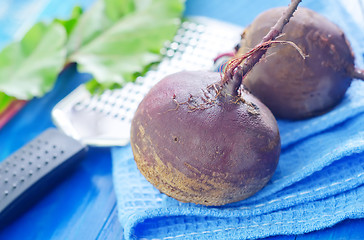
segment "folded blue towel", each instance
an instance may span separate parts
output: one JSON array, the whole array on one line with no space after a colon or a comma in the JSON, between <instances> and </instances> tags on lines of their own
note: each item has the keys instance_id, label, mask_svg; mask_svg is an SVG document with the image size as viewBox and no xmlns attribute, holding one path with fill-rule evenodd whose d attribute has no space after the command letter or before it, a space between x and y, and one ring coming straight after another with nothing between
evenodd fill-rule
<instances>
[{"instance_id":1,"label":"folded blue towel","mask_svg":"<svg viewBox=\"0 0 364 240\"><path fill-rule=\"evenodd\" d=\"M143 238L148 239L238 239L257 238L275 235L304 233L324 228L348 218L360 218L364 217L364 102L364 82L354 81L341 104L327 114L303 121L278 121L282 138L282 152L276 172L266 187L253 196L245 200L220 207L207 207L189 203L182 203L161 193L145 180L136 167L130 146L113 149L113 175L118 203L119 217L124 229L125 239Z\"/></svg>"},{"instance_id":2,"label":"folded blue towel","mask_svg":"<svg viewBox=\"0 0 364 240\"><path fill-rule=\"evenodd\" d=\"M141 176L135 164L130 146L112 149L113 165L113 175L118 205L119 218L124 228L125 239L253 239L277 235L298 234L326 228L348 218L364 218L364 82L354 81L342 102L331 111L321 116L301 121L278 121L282 144L282 150L277 170L269 183L259 192L246 200L219 207L207 207L194 204L180 202L162 194ZM251 17L268 8L280 5L286 5L286 1L233 1L234 8L219 8L221 1L196 0L187 2L185 15L203 15L229 21L241 25L246 25L251 21ZM328 4L324 1L306 0L301 5L318 11L339 25L347 35L355 52L357 64L363 66L363 32L357 29L363 29L359 15L348 14L345 1L336 0L334 4ZM237 9L243 9L248 15L244 18L233 13Z\"/></svg>"}]
</instances>

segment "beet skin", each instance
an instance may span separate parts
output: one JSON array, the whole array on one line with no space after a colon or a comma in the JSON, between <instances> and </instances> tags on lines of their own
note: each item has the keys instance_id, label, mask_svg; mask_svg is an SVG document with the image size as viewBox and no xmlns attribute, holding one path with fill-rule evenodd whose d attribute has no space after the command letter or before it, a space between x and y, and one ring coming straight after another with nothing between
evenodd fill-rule
<instances>
[{"instance_id":1,"label":"beet skin","mask_svg":"<svg viewBox=\"0 0 364 240\"><path fill-rule=\"evenodd\" d=\"M131 134L131 144L137 166L146 179L162 192L182 202L190 202L206 205L221 205L241 200L252 195L265 186L274 173L278 162L280 151L280 138L276 121L271 112L256 98L245 91L239 97L231 101L222 101L216 96L216 92L205 89L212 89L211 84L218 82L221 78L218 73L208 72L180 72L167 77L154 86L140 104L132 121Z\"/></svg>"},{"instance_id":2,"label":"beet skin","mask_svg":"<svg viewBox=\"0 0 364 240\"><path fill-rule=\"evenodd\" d=\"M339 27L314 11L304 8L298 8L294 15L284 29L278 41L290 41L300 48L307 57L303 59L298 50L288 43L276 43L267 51L265 59L261 60L243 80L245 87L264 103L277 118L298 119L311 117L326 112L339 103L343 97L352 80L351 76L354 69L354 56L345 35ZM266 11L259 15L245 31L242 35L241 47L238 54L244 54L258 44L266 33L281 15L284 8L275 8Z\"/></svg>"}]
</instances>

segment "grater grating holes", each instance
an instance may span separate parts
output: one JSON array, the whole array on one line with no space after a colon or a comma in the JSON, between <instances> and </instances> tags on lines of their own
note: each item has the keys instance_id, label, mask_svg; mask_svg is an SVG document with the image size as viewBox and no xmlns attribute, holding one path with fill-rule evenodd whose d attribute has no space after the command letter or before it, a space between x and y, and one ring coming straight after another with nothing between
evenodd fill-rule
<instances>
[{"instance_id":1,"label":"grater grating holes","mask_svg":"<svg viewBox=\"0 0 364 240\"><path fill-rule=\"evenodd\" d=\"M180 71L187 70L213 70L213 59L219 54L225 52L232 51L234 47L240 40L241 28L223 24L206 19L195 19L200 22L184 21L172 41L166 42L160 51L164 56L161 62L157 65L155 65L143 76L138 77L134 83L127 83L122 89L108 90L98 96L97 105L95 102L95 97L85 94L83 100L79 101L80 98L68 98L75 101L68 101L68 106L76 108L84 111L81 116L87 116L87 112L94 107L95 114L89 116L99 120L96 125L92 122L87 126L82 125L82 123L75 123L61 124L60 119L56 119L60 128L66 128L74 126L77 133L81 135L86 144L103 146L107 141L107 145L111 143L117 145L121 144L128 139L127 133L130 131L130 124L134 114L140 102L153 86L167 75ZM121 136L113 133L105 126L110 123L109 118L119 120L120 123L112 121L116 129L122 132ZM62 111L72 119L75 115L65 107L61 107L57 109ZM87 136L93 136L90 140ZM83 127L78 131L79 126Z\"/></svg>"}]
</instances>

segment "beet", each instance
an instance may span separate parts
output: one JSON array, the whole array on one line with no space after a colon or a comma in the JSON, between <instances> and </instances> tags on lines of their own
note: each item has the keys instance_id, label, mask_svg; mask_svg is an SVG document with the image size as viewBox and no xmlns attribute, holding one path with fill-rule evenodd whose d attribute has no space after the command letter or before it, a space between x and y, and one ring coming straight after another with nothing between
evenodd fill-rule
<instances>
[{"instance_id":1,"label":"beet","mask_svg":"<svg viewBox=\"0 0 364 240\"><path fill-rule=\"evenodd\" d=\"M230 61L223 75L218 73L201 71L193 72L184 71L167 76L154 86L139 105L132 121L131 130L131 144L135 161L139 170L146 178L151 183L162 192L182 202L192 202L198 204L216 206L238 201L247 198L263 188L272 176L278 163L280 152L280 138L277 123L273 115L268 108L255 97L241 87L242 79L260 59L270 45L269 41L277 37L301 0L295 0L264 38L261 44L244 56Z\"/></svg>"},{"instance_id":2,"label":"beet","mask_svg":"<svg viewBox=\"0 0 364 240\"><path fill-rule=\"evenodd\" d=\"M265 59L260 61L246 77L244 81L246 88L267 105L276 117L290 119L302 119L318 115L328 111L340 102L349 86L353 77L357 77L358 73L354 66L354 56L348 41L339 27L314 11L304 8L299 8L285 28L279 40L292 42L308 56L303 58L297 49L288 44L277 43L267 51ZM279 18L283 8L274 8L260 14L243 33L238 55L245 53L258 44L274 22Z\"/></svg>"},{"instance_id":3,"label":"beet","mask_svg":"<svg viewBox=\"0 0 364 240\"><path fill-rule=\"evenodd\" d=\"M148 93L139 106L132 122L131 141L135 160L140 171L150 182L162 192L183 202L191 202L207 205L220 205L245 199L259 190L268 182L275 170L278 162L280 151L280 142L279 133L276 121L269 109L253 96L247 93L236 103L222 101L218 99L213 103L209 104L203 100L206 96L208 86L219 81L221 76L217 73L207 72L181 72L169 76L162 80Z\"/></svg>"}]
</instances>

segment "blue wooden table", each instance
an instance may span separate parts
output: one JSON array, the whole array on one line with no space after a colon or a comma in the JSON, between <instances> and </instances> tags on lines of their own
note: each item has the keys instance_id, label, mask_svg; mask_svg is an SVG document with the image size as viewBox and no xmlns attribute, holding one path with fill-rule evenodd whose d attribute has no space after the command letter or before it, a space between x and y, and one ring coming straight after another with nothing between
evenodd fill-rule
<instances>
[{"instance_id":1,"label":"blue wooden table","mask_svg":"<svg viewBox=\"0 0 364 240\"><path fill-rule=\"evenodd\" d=\"M111 157L109 148L91 148L77 170L59 184L35 205L24 214L0 232L0 239L122 239L122 228L117 218L116 201L113 189ZM52 107L75 87L91 78L91 75L78 73L75 66L71 66L59 75L56 85L53 91L42 98L30 101L0 132L0 162L5 158L46 129L53 126L50 115ZM67 17L75 3L87 8L94 1L81 0L77 1L67 0L60 1L52 0L32 0L22 1L0 0L0 48L11 40L20 36L36 21L40 19L46 20L55 17ZM259 13L268 8L281 5L287 5L287 1L267 1L263 0L255 1L222 1L192 0L186 2L185 16L196 15L202 15L245 26ZM327 229L298 236L276 236L268 239L364 239L364 219L357 220L347 220ZM310 5L319 8L324 1L305 0L303 5ZM226 4L230 2L230 7Z\"/></svg>"}]
</instances>

